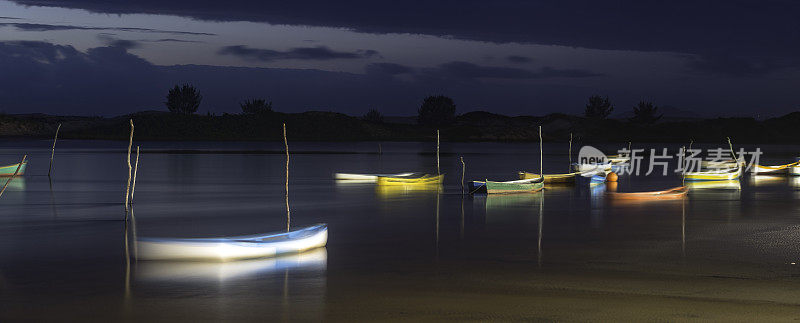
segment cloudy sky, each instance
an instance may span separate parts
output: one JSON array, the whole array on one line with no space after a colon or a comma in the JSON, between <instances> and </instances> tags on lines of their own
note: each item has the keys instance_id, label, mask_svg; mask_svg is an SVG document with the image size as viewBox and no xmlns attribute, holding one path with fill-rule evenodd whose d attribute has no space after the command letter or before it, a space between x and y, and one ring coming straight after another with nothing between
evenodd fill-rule
<instances>
[{"instance_id":1,"label":"cloudy sky","mask_svg":"<svg viewBox=\"0 0 800 323\"><path fill-rule=\"evenodd\" d=\"M116 115L143 110L162 110L166 89L177 83L192 83L205 95L200 111L238 113L238 102L248 98L268 98L279 111L329 110L359 115L374 107L389 115L413 115L425 95L442 94L453 97L460 113L481 110L512 115L539 115L554 112L581 113L588 95L609 95L619 113L627 113L638 100L649 100L671 111L703 116L779 116L800 107L798 59L800 52L800 5L788 0L760 1L518 1L331 1L309 0L272 2L251 0L216 1L36 0L0 0L0 112L15 113L37 112L82 115Z\"/></svg>"}]
</instances>

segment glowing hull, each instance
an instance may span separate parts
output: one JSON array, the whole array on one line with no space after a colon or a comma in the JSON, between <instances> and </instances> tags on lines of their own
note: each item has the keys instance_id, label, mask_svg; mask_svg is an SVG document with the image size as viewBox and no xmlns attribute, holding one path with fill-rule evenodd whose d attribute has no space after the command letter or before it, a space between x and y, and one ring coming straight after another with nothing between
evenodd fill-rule
<instances>
[{"instance_id":1,"label":"glowing hull","mask_svg":"<svg viewBox=\"0 0 800 323\"><path fill-rule=\"evenodd\" d=\"M321 224L288 232L262 235L216 238L141 238L137 240L137 259L144 260L209 260L226 261L230 260L272 257L283 254L297 253L316 248L325 246L327 242L327 224Z\"/></svg>"}]
</instances>

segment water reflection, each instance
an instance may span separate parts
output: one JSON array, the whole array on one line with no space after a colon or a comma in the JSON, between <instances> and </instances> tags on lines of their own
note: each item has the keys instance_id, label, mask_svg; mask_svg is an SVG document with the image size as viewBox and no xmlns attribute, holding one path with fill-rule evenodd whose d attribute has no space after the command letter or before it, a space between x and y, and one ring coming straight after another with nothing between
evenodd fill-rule
<instances>
[{"instance_id":1,"label":"water reflection","mask_svg":"<svg viewBox=\"0 0 800 323\"><path fill-rule=\"evenodd\" d=\"M749 184L753 186L778 186L786 184L788 182L788 178L786 176L766 175L752 175L749 180Z\"/></svg>"},{"instance_id":2,"label":"water reflection","mask_svg":"<svg viewBox=\"0 0 800 323\"><path fill-rule=\"evenodd\" d=\"M376 185L376 193L379 198L384 199L392 199L416 196L426 196L437 193L441 190L441 185L435 184L430 185Z\"/></svg>"},{"instance_id":3,"label":"water reflection","mask_svg":"<svg viewBox=\"0 0 800 323\"><path fill-rule=\"evenodd\" d=\"M217 281L222 282L228 280L246 278L269 273L282 273L286 270L325 270L327 263L327 249L323 247L302 253L271 258L225 262L176 262L154 261L143 261L138 263L135 274L137 280L149 281L166 280L170 281L187 280Z\"/></svg>"}]
</instances>

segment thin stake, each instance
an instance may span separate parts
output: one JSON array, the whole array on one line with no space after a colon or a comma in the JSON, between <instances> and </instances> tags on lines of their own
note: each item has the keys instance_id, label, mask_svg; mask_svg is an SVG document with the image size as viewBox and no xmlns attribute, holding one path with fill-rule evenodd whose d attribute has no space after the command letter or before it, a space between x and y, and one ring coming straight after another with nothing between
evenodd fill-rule
<instances>
[{"instance_id":1,"label":"thin stake","mask_svg":"<svg viewBox=\"0 0 800 323\"><path fill-rule=\"evenodd\" d=\"M464 180L465 176L465 164L463 158L463 156L461 156L460 159L460 161L462 165L462 169L461 184L461 188L462 196L465 192Z\"/></svg>"},{"instance_id":2,"label":"thin stake","mask_svg":"<svg viewBox=\"0 0 800 323\"><path fill-rule=\"evenodd\" d=\"M136 181L138 170L140 148L137 144L136 156L134 169L132 186L131 191L130 204L132 205L134 202L134 197L135 191Z\"/></svg>"},{"instance_id":3,"label":"thin stake","mask_svg":"<svg viewBox=\"0 0 800 323\"><path fill-rule=\"evenodd\" d=\"M685 184L685 177L687 170L688 166L688 162L686 159L686 147L684 146L682 147L683 153L683 161L682 170L683 168L682 177L682 186L686 185Z\"/></svg>"},{"instance_id":4,"label":"thin stake","mask_svg":"<svg viewBox=\"0 0 800 323\"><path fill-rule=\"evenodd\" d=\"M574 134L570 133L569 148L569 159L568 172L571 171L572 157L571 151L572 147L573 135Z\"/></svg>"},{"instance_id":5,"label":"thin stake","mask_svg":"<svg viewBox=\"0 0 800 323\"><path fill-rule=\"evenodd\" d=\"M437 175L441 174L440 173L440 160L439 156L440 146L440 134L438 129L437 131L437 150L436 154L437 162Z\"/></svg>"},{"instance_id":6,"label":"thin stake","mask_svg":"<svg viewBox=\"0 0 800 323\"><path fill-rule=\"evenodd\" d=\"M3 187L0 191L0 198L4 192L10 183L10 182L14 180L23 164L25 163L27 156L28 155L24 155L21 162L18 165L13 175L8 179Z\"/></svg>"},{"instance_id":7,"label":"thin stake","mask_svg":"<svg viewBox=\"0 0 800 323\"><path fill-rule=\"evenodd\" d=\"M285 178L285 199L287 215L287 233L290 229L290 222L291 224L289 201L289 154L288 141L286 133L286 126L284 122L283 127L283 133L285 148L286 155Z\"/></svg>"},{"instance_id":8,"label":"thin stake","mask_svg":"<svg viewBox=\"0 0 800 323\"><path fill-rule=\"evenodd\" d=\"M542 129L540 125L539 128L539 133L540 153L540 177L543 178L543 157L542 138Z\"/></svg>"},{"instance_id":9,"label":"thin stake","mask_svg":"<svg viewBox=\"0 0 800 323\"><path fill-rule=\"evenodd\" d=\"M53 144L52 149L51 155L49 168L48 173L48 177L50 177L52 172L54 157L54 152L58 135L59 131L61 127L61 123L60 122L55 133L54 140Z\"/></svg>"},{"instance_id":10,"label":"thin stake","mask_svg":"<svg viewBox=\"0 0 800 323\"><path fill-rule=\"evenodd\" d=\"M382 148L380 143L378 144L379 152L378 150L379 155L382 155Z\"/></svg>"},{"instance_id":11,"label":"thin stake","mask_svg":"<svg viewBox=\"0 0 800 323\"><path fill-rule=\"evenodd\" d=\"M129 172L128 173L128 178L126 187L125 202L125 210L128 211L129 209L130 188L131 184L132 168L130 158L132 147L132 143L134 131L134 125L132 119L129 120L131 129L130 134L128 151L127 160L127 164ZM127 220L127 213L126 218Z\"/></svg>"},{"instance_id":12,"label":"thin stake","mask_svg":"<svg viewBox=\"0 0 800 323\"><path fill-rule=\"evenodd\" d=\"M730 138L731 137L727 137L727 142L728 140L730 150L734 159L738 166L739 162L738 157L736 155L733 149L732 144Z\"/></svg>"}]
</instances>

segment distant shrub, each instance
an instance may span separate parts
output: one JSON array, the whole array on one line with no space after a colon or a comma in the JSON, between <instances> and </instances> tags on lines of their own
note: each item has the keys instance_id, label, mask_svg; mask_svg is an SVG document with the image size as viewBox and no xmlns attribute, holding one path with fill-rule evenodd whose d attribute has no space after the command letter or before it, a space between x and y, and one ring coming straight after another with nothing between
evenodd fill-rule
<instances>
[{"instance_id":1,"label":"distant shrub","mask_svg":"<svg viewBox=\"0 0 800 323\"><path fill-rule=\"evenodd\" d=\"M248 114L253 115L264 114L268 113L273 112L272 102L268 102L264 99L253 99L240 103L240 105L243 114Z\"/></svg>"},{"instance_id":2,"label":"distant shrub","mask_svg":"<svg viewBox=\"0 0 800 323\"><path fill-rule=\"evenodd\" d=\"M658 107L651 102L645 101L640 101L637 105L633 107L634 115L629 121L633 123L648 125L655 123L662 118L663 115L658 115Z\"/></svg>"},{"instance_id":3,"label":"distant shrub","mask_svg":"<svg viewBox=\"0 0 800 323\"><path fill-rule=\"evenodd\" d=\"M370 109L362 118L363 120L374 123L383 123L384 121L384 117L378 110L374 109Z\"/></svg>"},{"instance_id":4,"label":"distant shrub","mask_svg":"<svg viewBox=\"0 0 800 323\"><path fill-rule=\"evenodd\" d=\"M196 88L188 84L185 84L181 86L177 85L173 88L169 90L165 104L169 110L174 113L188 115L194 114L197 111L202 100L202 97Z\"/></svg>"},{"instance_id":5,"label":"distant shrub","mask_svg":"<svg viewBox=\"0 0 800 323\"><path fill-rule=\"evenodd\" d=\"M451 98L442 95L438 96L429 96L425 98L421 106L418 110L418 123L424 125L433 125L438 126L452 124L455 120L455 116L456 106Z\"/></svg>"},{"instance_id":6,"label":"distant shrub","mask_svg":"<svg viewBox=\"0 0 800 323\"><path fill-rule=\"evenodd\" d=\"M597 95L589 97L588 103L585 107L585 116L590 119L600 120L605 119L610 115L614 108L610 101L608 97L604 97Z\"/></svg>"}]
</instances>

